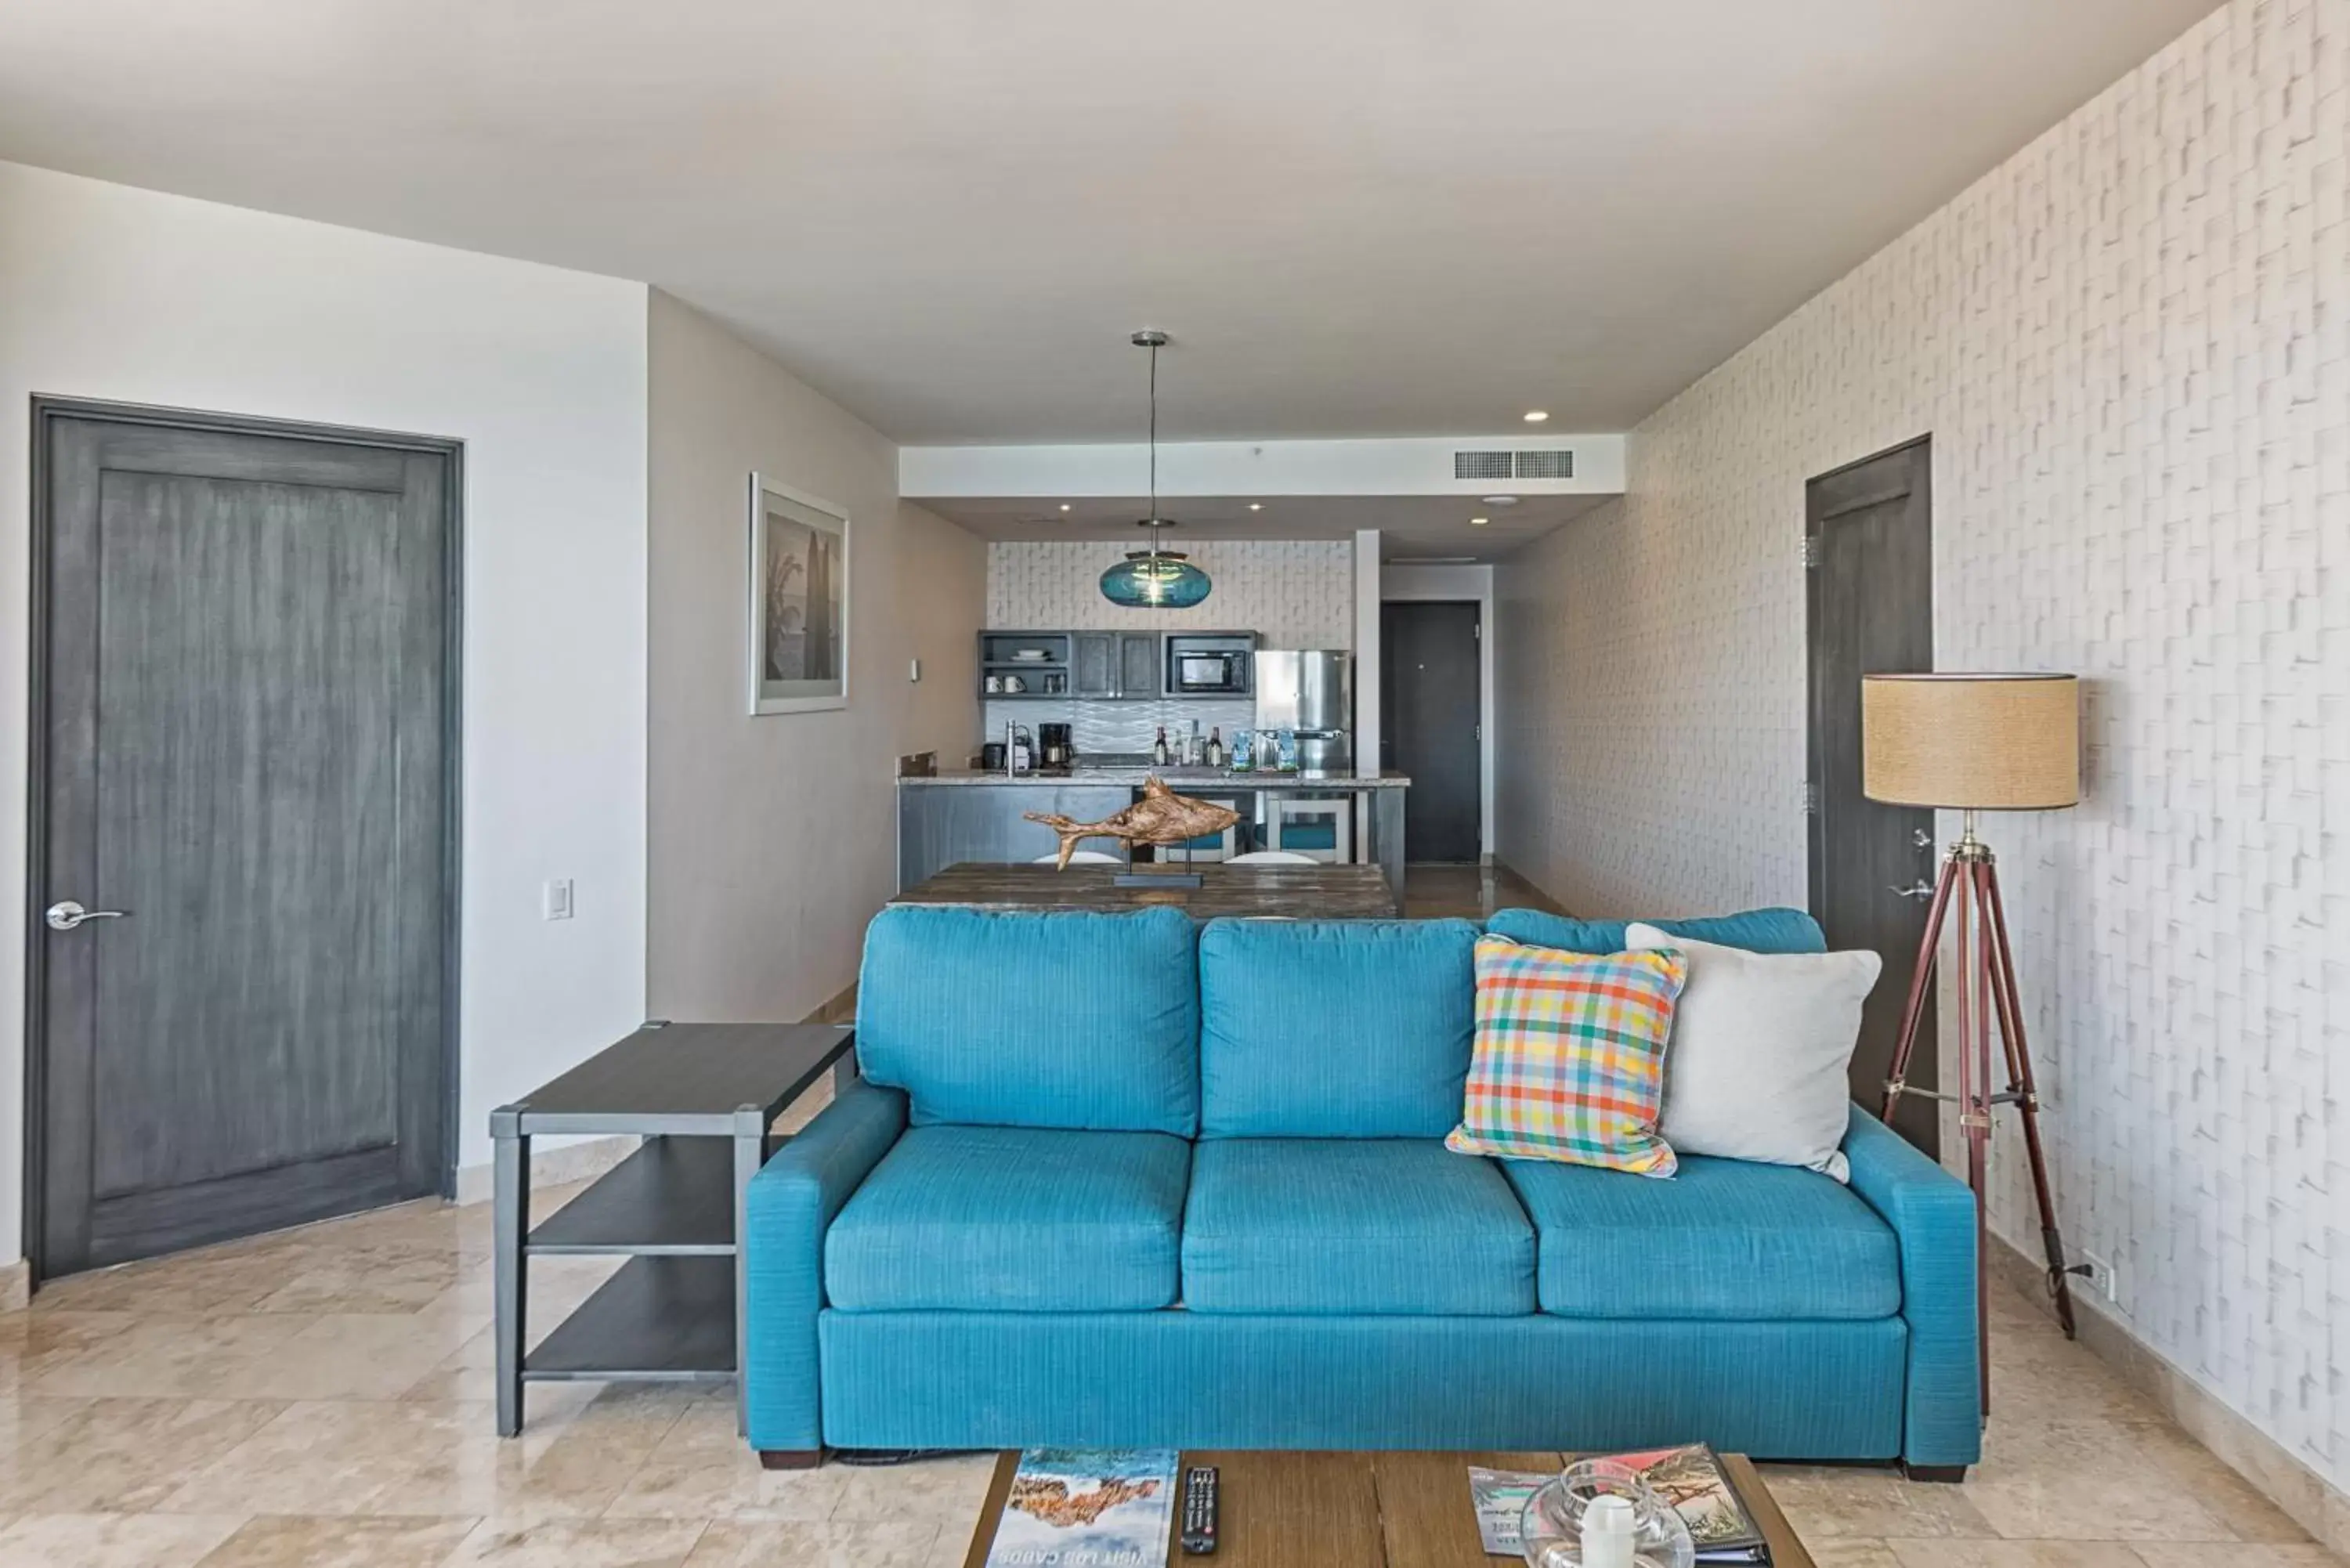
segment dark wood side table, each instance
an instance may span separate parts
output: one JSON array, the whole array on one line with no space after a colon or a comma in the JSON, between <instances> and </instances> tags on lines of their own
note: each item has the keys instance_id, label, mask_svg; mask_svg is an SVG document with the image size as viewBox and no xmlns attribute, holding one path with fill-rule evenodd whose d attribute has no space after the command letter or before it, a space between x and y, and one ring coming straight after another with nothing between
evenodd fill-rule
<instances>
[{"instance_id":1,"label":"dark wood side table","mask_svg":"<svg viewBox=\"0 0 2350 1568\"><path fill-rule=\"evenodd\" d=\"M841 1089L856 1077L852 1030L830 1025L650 1023L520 1101L493 1111L497 1425L502 1437L520 1432L526 1382L592 1380L734 1382L740 1408L740 1346L744 1341L740 1268L745 1186L774 1150L773 1119L830 1069ZM528 1162L534 1135L641 1135L643 1145L535 1229L530 1222ZM629 1261L526 1355L527 1262L535 1255L622 1254Z\"/></svg>"}]
</instances>

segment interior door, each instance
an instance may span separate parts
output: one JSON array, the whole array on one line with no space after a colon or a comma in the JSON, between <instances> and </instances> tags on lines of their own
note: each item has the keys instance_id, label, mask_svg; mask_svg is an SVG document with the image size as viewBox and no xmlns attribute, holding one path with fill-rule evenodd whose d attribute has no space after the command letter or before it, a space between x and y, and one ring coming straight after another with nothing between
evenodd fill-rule
<instances>
[{"instance_id":1,"label":"interior door","mask_svg":"<svg viewBox=\"0 0 2350 1568\"><path fill-rule=\"evenodd\" d=\"M1939 863L1932 810L1872 803L1861 794L1860 679L1863 674L1931 670L1933 665L1929 443L1921 440L1813 480L1807 487L1811 907L1833 949L1871 949L1884 959L1882 976L1868 1000L1850 1075L1853 1096L1872 1110L1880 1108ZM1897 1108L1894 1127L1928 1153L1939 1150L1939 1120L1935 1102L1911 1095ZM1927 1010L1908 1078L1928 1088L1938 1083L1934 1014Z\"/></svg>"},{"instance_id":2,"label":"interior door","mask_svg":"<svg viewBox=\"0 0 2350 1568\"><path fill-rule=\"evenodd\" d=\"M35 770L36 1268L48 1276L430 1193L444 1181L454 817L450 810L453 448L310 438L281 428L47 405L39 418L37 695L47 717Z\"/></svg>"},{"instance_id":3,"label":"interior door","mask_svg":"<svg viewBox=\"0 0 2350 1568\"><path fill-rule=\"evenodd\" d=\"M1479 718L1481 704L1479 606L1473 602L1393 602L1382 604L1381 735L1382 765L1407 773L1413 783L1405 794L1405 840L1414 861L1474 863L1482 858L1482 767Z\"/></svg>"}]
</instances>

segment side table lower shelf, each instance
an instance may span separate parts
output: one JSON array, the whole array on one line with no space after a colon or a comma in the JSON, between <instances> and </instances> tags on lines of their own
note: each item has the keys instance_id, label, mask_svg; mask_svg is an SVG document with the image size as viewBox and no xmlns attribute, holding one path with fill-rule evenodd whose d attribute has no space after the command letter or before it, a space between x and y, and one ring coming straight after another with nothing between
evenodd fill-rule
<instances>
[{"instance_id":1,"label":"side table lower shelf","mask_svg":"<svg viewBox=\"0 0 2350 1568\"><path fill-rule=\"evenodd\" d=\"M734 1268L732 1255L653 1255L632 1257L525 1355L521 1373L524 1381L732 1381L736 1369Z\"/></svg>"}]
</instances>

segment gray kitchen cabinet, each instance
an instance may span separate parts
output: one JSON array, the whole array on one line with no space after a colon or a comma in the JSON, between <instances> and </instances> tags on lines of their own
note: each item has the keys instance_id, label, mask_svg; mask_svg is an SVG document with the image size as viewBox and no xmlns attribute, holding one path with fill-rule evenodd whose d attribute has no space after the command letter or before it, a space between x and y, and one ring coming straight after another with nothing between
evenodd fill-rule
<instances>
[{"instance_id":1,"label":"gray kitchen cabinet","mask_svg":"<svg viewBox=\"0 0 2350 1568\"><path fill-rule=\"evenodd\" d=\"M1128 699L1152 699L1162 695L1161 638L1155 633L1118 633L1118 696Z\"/></svg>"},{"instance_id":2,"label":"gray kitchen cabinet","mask_svg":"<svg viewBox=\"0 0 2350 1568\"><path fill-rule=\"evenodd\" d=\"M1073 694L1084 699L1107 699L1119 696L1120 650L1121 634L1107 632L1080 632L1073 634Z\"/></svg>"},{"instance_id":3,"label":"gray kitchen cabinet","mask_svg":"<svg viewBox=\"0 0 2350 1568\"><path fill-rule=\"evenodd\" d=\"M982 633L982 674L1019 674L1029 678L1028 696L1069 696L1092 701L1156 699L1163 694L1162 639L1159 633L1103 631L987 632ZM1051 660L1041 664L1011 663L1015 649L1045 649ZM1068 676L1066 694L1044 690L1045 680L1065 667Z\"/></svg>"}]
</instances>

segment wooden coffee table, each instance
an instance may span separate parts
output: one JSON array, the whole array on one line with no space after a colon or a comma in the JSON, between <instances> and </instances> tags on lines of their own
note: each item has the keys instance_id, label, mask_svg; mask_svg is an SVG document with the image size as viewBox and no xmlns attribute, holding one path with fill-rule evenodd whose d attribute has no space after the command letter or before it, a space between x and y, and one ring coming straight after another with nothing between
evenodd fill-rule
<instances>
[{"instance_id":1,"label":"wooden coffee table","mask_svg":"<svg viewBox=\"0 0 2350 1568\"><path fill-rule=\"evenodd\" d=\"M1211 1464L1220 1469L1220 1542L1212 1557L1187 1559L1170 1535L1169 1568L1316 1568L1335 1563L1370 1568L1490 1568L1508 1561L1483 1553L1470 1495L1467 1470L1471 1465L1529 1471L1557 1470L1568 1457L1558 1453L1256 1451L1184 1451L1181 1465ZM1770 1543L1773 1568L1814 1568L1749 1460L1739 1455L1725 1455L1724 1465ZM1017 1452L1001 1455L965 1561L965 1568L983 1568L1018 1466Z\"/></svg>"}]
</instances>

